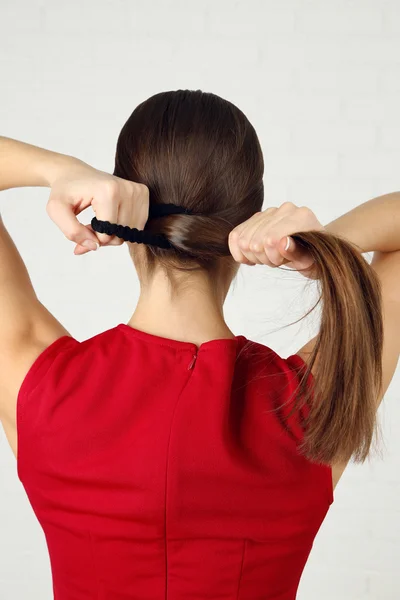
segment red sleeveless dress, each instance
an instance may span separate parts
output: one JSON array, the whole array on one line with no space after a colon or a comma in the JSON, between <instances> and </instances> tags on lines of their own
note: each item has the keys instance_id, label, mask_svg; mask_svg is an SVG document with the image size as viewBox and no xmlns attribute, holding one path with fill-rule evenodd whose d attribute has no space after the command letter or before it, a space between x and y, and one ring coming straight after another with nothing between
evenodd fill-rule
<instances>
[{"instance_id":1,"label":"red sleeveless dress","mask_svg":"<svg viewBox=\"0 0 400 600\"><path fill-rule=\"evenodd\" d=\"M305 364L297 354L283 359L268 347L241 337L208 341L198 349L193 343L167 339L121 324L82 342L68 336L59 338L40 355L30 369L21 386L17 403L18 451L18 474L46 537L52 569L54 599L63 600L294 600L299 581L317 532L333 500L331 467L313 464L299 454L297 448L302 435L301 414L295 414L285 426L284 416L290 409L289 399Z\"/></svg>"}]
</instances>

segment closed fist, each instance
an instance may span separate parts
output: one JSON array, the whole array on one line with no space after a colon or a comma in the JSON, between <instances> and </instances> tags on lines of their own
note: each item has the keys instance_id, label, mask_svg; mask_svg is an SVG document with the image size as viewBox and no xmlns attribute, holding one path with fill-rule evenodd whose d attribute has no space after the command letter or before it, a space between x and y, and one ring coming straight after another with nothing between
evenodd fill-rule
<instances>
[{"instance_id":1,"label":"closed fist","mask_svg":"<svg viewBox=\"0 0 400 600\"><path fill-rule=\"evenodd\" d=\"M230 251L233 257L237 262L252 266L258 264L262 264L275 267L290 263L291 267L302 272L306 277L312 277L313 260L307 251L299 247L290 236L296 233L311 231L325 231L323 227L313 212L305 206L299 207L290 202L286 202L278 208L274 207L269 208L264 211L256 213L250 218L233 229L230 234L228 242Z\"/></svg>"}]
</instances>

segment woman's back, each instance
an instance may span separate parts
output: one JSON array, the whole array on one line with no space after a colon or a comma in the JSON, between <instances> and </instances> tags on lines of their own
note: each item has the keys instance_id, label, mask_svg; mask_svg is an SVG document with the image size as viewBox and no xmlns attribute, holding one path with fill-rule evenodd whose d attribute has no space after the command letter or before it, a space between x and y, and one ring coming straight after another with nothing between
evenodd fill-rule
<instances>
[{"instance_id":1,"label":"woman's back","mask_svg":"<svg viewBox=\"0 0 400 600\"><path fill-rule=\"evenodd\" d=\"M194 598L293 599L314 538L333 499L331 468L310 462L298 453L302 415L296 412L288 419L291 397L304 364L297 354L283 360L269 348L240 336L206 342L198 348L193 343L167 339L122 324L82 342L64 335L42 353L25 377L18 398L18 473L46 535L52 566L54 590L56 600L96 598L119 599Z\"/></svg>"},{"instance_id":2,"label":"woman's back","mask_svg":"<svg viewBox=\"0 0 400 600\"><path fill-rule=\"evenodd\" d=\"M350 458L362 463L369 455L376 428L376 410L395 371L399 355L400 196L396 193L367 202L324 227L309 208L288 203L264 209L263 155L254 127L236 106L213 94L181 90L158 93L136 107L118 136L114 175L96 170L77 159L0 137L1 172L0 188L44 185L52 188L46 211L81 255L100 246L127 244L140 284L140 296L128 325L120 325L79 343L39 300L21 258L6 229L0 224L0 418L18 459L18 472L45 533L51 557L56 600L189 599L294 600L299 579L316 534L333 499L332 472L336 483ZM319 281L320 330L297 354L283 360L269 348L233 334L224 319L224 300L241 265L286 266ZM95 301L109 283L106 263L92 285ZM81 223L76 216L91 206L96 215L89 226ZM83 291L72 287L68 278L66 289L78 306ZM375 252L370 266L364 259L362 252Z\"/></svg>"}]
</instances>

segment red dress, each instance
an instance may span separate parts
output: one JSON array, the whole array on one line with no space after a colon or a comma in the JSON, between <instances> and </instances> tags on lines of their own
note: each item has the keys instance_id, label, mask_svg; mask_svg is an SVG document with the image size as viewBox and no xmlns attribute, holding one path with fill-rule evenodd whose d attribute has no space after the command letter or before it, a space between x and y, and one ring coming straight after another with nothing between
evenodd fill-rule
<instances>
[{"instance_id":1,"label":"red dress","mask_svg":"<svg viewBox=\"0 0 400 600\"><path fill-rule=\"evenodd\" d=\"M17 411L18 439L18 474L46 537L52 571L55 600L293 600L315 536L333 500L331 467L313 464L298 454L297 446L302 434L299 413L285 426L283 414L291 408L287 401L305 364L297 354L284 359L267 347L241 336L204 342L198 350L194 343L166 339L121 324L82 342L67 336L58 339L39 356L24 379L19 393Z\"/></svg>"}]
</instances>

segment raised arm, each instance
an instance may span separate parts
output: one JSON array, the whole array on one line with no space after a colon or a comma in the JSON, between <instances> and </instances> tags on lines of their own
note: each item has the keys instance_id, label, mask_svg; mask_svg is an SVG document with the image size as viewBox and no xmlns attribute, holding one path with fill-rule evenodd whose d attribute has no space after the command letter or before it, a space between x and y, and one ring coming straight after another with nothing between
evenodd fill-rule
<instances>
[{"instance_id":1,"label":"raised arm","mask_svg":"<svg viewBox=\"0 0 400 600\"><path fill-rule=\"evenodd\" d=\"M10 396L15 396L25 373L39 353L59 337L69 334L64 327L50 314L37 298L25 265L1 218L0 219L0 391L0 417L4 417ZM68 157L10 139L0 137L0 190L17 187L38 186L50 187L68 161Z\"/></svg>"},{"instance_id":2,"label":"raised arm","mask_svg":"<svg viewBox=\"0 0 400 600\"><path fill-rule=\"evenodd\" d=\"M21 187L41 186L51 188L47 209L48 214L68 239L75 243L75 254L82 254L101 245L121 245L122 240L93 232L90 227L79 222L76 216L88 206L92 206L98 218L124 224L142 229L146 222L148 214L148 191L146 186L127 181L97 170L78 159L0 136L0 190ZM0 218L0 420L15 425L15 401L22 382L29 368L42 351L59 338L69 334L63 326L55 319L38 299L23 261L4 224Z\"/></svg>"},{"instance_id":3,"label":"raised arm","mask_svg":"<svg viewBox=\"0 0 400 600\"><path fill-rule=\"evenodd\" d=\"M6 137L0 136L0 190L22 187L50 187L53 183L64 171L69 162L76 162L75 158L54 152L48 150Z\"/></svg>"},{"instance_id":4,"label":"raised arm","mask_svg":"<svg viewBox=\"0 0 400 600\"><path fill-rule=\"evenodd\" d=\"M325 227L321 225L310 209L287 203L278 208L272 207L255 215L234 229L230 236L230 248L235 260L249 264L266 264L273 267L289 263L308 277L318 279L321 291L322 309L319 334L297 352L307 364L306 377L302 378L298 399L307 401L311 408L303 448L309 458L335 465L335 480L351 456L361 462L368 456L376 423L376 410L391 380L399 358L400 340L400 194L393 193L366 202ZM361 254L368 251L374 251L371 267ZM308 385L308 376L314 374L314 386Z\"/></svg>"}]
</instances>

